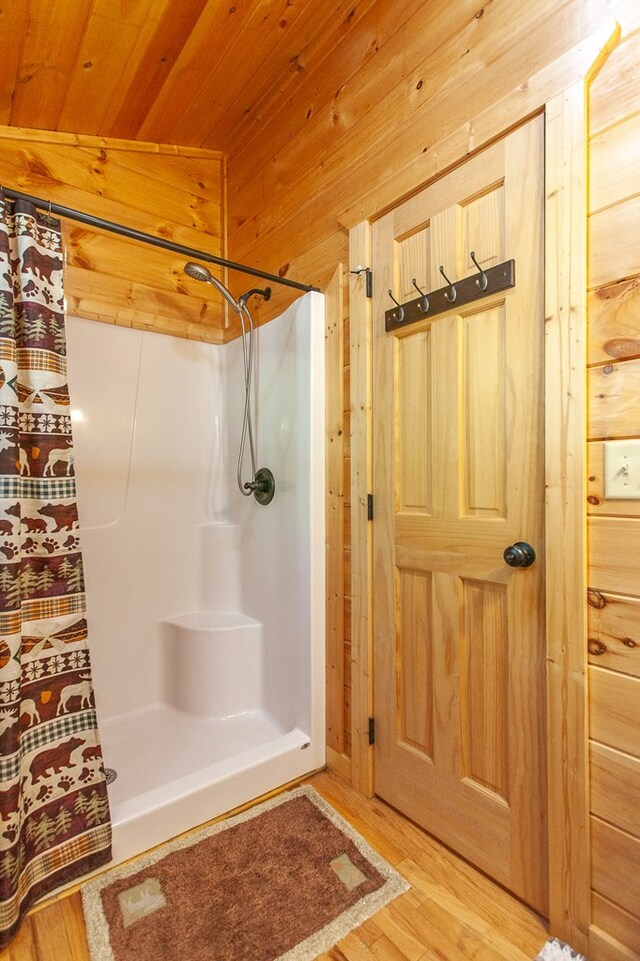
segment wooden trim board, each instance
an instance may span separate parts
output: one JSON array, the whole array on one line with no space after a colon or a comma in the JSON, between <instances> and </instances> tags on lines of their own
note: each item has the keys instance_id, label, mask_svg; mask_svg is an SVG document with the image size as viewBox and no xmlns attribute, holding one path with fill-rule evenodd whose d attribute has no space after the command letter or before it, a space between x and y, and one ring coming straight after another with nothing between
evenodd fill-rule
<instances>
[{"instance_id":1,"label":"wooden trim board","mask_svg":"<svg viewBox=\"0 0 640 961\"><path fill-rule=\"evenodd\" d=\"M179 157L190 157L205 160L219 160L225 155L220 151L206 148L155 143L144 141L121 139L30 128L10 126L0 126L0 141L17 141L21 143L44 143L52 145L75 146L97 149L122 150L129 152L151 153Z\"/></svg>"},{"instance_id":2,"label":"wooden trim board","mask_svg":"<svg viewBox=\"0 0 640 961\"><path fill-rule=\"evenodd\" d=\"M372 539L367 514L367 495L372 489L371 363L372 355L371 328L371 301L365 294L366 274L362 272L350 276L350 351L351 495L352 623L352 786L367 797L373 796L373 751L368 742L368 722L373 706L371 604ZM371 248L370 224L365 220L350 231L350 268L370 266Z\"/></svg>"},{"instance_id":3,"label":"wooden trim board","mask_svg":"<svg viewBox=\"0 0 640 961\"><path fill-rule=\"evenodd\" d=\"M344 753L344 558L343 542L344 514L343 346L343 270L340 264L325 292L325 335L326 407L325 414L327 450L326 464L326 598L327 746L340 756Z\"/></svg>"},{"instance_id":4,"label":"wooden trim board","mask_svg":"<svg viewBox=\"0 0 640 961\"><path fill-rule=\"evenodd\" d=\"M588 809L586 667L586 401L586 306L587 210L586 169L587 145L585 84L581 82L548 103L546 113L545 306L546 330L545 364L546 448L546 557L547 731L550 931L583 953L587 953L590 910Z\"/></svg>"}]
</instances>

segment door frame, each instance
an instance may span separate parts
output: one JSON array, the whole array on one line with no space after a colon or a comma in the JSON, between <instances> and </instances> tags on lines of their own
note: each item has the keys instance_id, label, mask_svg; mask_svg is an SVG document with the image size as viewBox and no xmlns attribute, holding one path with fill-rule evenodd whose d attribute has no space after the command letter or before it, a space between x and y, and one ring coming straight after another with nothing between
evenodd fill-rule
<instances>
[{"instance_id":1,"label":"door frame","mask_svg":"<svg viewBox=\"0 0 640 961\"><path fill-rule=\"evenodd\" d=\"M539 113L545 113L545 461L547 724L548 827L550 932L586 954L590 919L590 862L589 839L586 577L586 444L587 224L587 116L589 84L619 40L619 27L614 21L568 53L432 150L442 167L415 188L421 189L499 137ZM352 634L352 741L351 778L353 786L367 797L373 795L373 751L369 743L369 718L374 715L372 641L372 531L367 519L367 494L372 491L372 469L371 300L366 297L365 271L355 269L371 264L371 220L363 220L349 229L350 283Z\"/></svg>"}]
</instances>

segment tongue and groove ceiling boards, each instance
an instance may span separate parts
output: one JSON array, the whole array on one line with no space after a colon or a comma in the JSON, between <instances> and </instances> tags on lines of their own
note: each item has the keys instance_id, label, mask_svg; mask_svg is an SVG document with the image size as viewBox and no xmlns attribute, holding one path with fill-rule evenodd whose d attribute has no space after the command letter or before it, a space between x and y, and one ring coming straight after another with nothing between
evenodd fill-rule
<instances>
[{"instance_id":1,"label":"tongue and groove ceiling boards","mask_svg":"<svg viewBox=\"0 0 640 961\"><path fill-rule=\"evenodd\" d=\"M225 257L225 155L241 127L268 110L320 50L326 51L337 31L348 29L351 9L359 4L253 0L222 3L216 0L7 0L0 10L0 35L9 39L0 66L0 184ZM66 284L69 310L84 316L208 340L223 340L233 335L223 307L209 290L183 276L181 257L68 223L65 227L68 252ZM251 277L231 273L227 279L236 294L251 285Z\"/></svg>"},{"instance_id":2,"label":"tongue and groove ceiling boards","mask_svg":"<svg viewBox=\"0 0 640 961\"><path fill-rule=\"evenodd\" d=\"M326 43L358 4L332 4L303 0L121 0L8 0L0 14L2 36L17 36L21 41L6 50L0 82L0 122L9 125L228 151L238 129L264 102L268 104L289 76L303 70L320 45Z\"/></svg>"}]
</instances>

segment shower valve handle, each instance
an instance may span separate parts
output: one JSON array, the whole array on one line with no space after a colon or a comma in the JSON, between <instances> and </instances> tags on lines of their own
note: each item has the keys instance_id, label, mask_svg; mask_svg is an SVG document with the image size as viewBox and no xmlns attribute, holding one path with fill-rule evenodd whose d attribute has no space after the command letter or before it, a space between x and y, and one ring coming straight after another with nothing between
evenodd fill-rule
<instances>
[{"instance_id":1,"label":"shower valve handle","mask_svg":"<svg viewBox=\"0 0 640 961\"><path fill-rule=\"evenodd\" d=\"M253 493L256 500L259 504L264 505L269 504L273 498L275 491L275 480L271 471L267 468L260 468L256 473L253 481L249 482L245 482L244 487Z\"/></svg>"}]
</instances>

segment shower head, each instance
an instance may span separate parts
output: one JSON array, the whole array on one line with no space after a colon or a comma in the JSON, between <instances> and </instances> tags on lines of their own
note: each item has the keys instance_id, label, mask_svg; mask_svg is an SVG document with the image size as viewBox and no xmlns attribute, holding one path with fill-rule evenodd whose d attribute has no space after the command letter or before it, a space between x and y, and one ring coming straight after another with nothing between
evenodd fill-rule
<instances>
[{"instance_id":1,"label":"shower head","mask_svg":"<svg viewBox=\"0 0 640 961\"><path fill-rule=\"evenodd\" d=\"M206 267L194 262L188 262L184 267L184 272L193 279L203 282L209 282L212 280L212 276L210 272Z\"/></svg>"},{"instance_id":2,"label":"shower head","mask_svg":"<svg viewBox=\"0 0 640 961\"><path fill-rule=\"evenodd\" d=\"M193 279L213 285L225 298L232 308L239 313L241 309L227 288L218 279L213 276L207 268L200 264L193 262L188 262L184 267L184 272Z\"/></svg>"}]
</instances>

